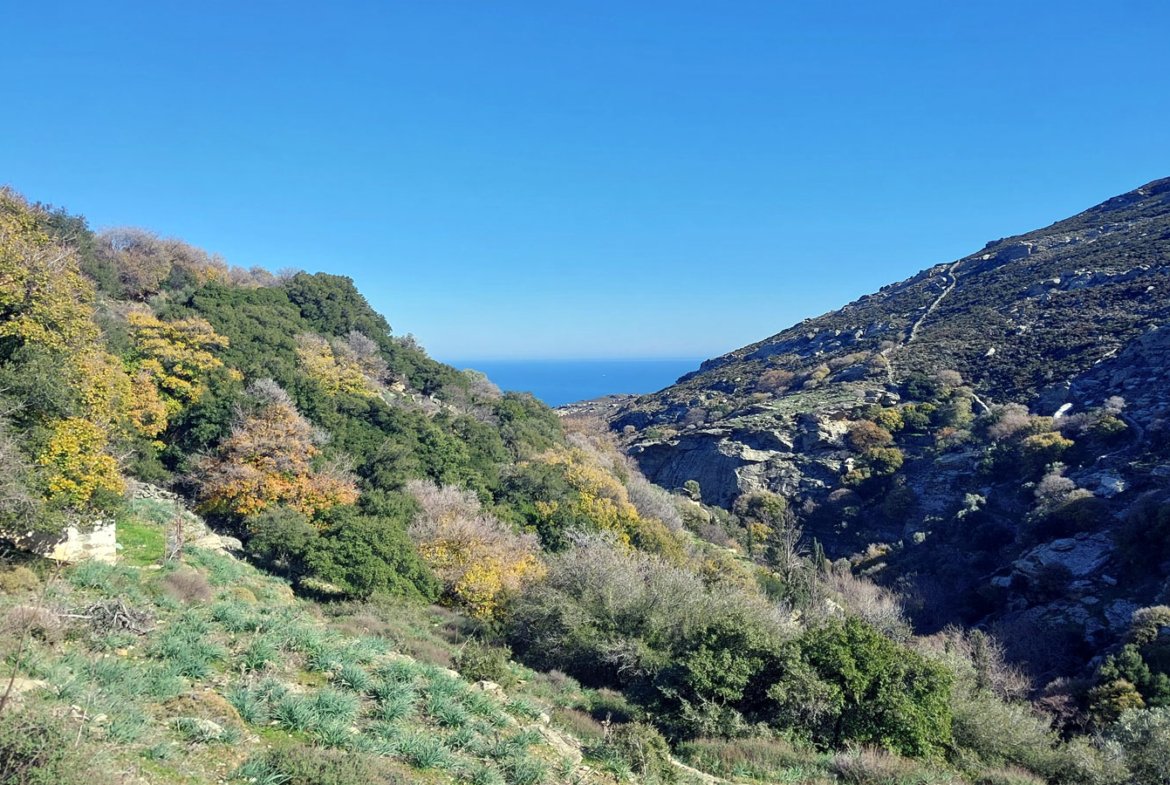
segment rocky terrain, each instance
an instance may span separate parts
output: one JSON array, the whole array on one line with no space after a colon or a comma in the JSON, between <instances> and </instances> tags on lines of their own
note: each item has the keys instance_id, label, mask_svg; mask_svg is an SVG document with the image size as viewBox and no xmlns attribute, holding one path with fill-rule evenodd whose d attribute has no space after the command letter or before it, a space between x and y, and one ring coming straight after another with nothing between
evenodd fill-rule
<instances>
[{"instance_id":1,"label":"rocky terrain","mask_svg":"<svg viewBox=\"0 0 1170 785\"><path fill-rule=\"evenodd\" d=\"M649 479L670 489L697 481L704 501L731 509L742 495L765 491L784 495L808 537L820 541L830 557L845 557L917 593L919 625L935 627L954 621L1076 627L1075 639L1100 644L1125 624L1134 607L1155 601L1164 590L1165 565L1155 559L1151 570L1136 570L1117 549L1137 504L1163 498L1170 478L1163 425L1170 394L1170 178L1145 185L1041 230L992 242L972 255L940 265L749 346L705 362L668 389L601 410ZM1003 460L1018 445L996 421L1026 418L1030 432L1049 431L1075 445L1040 463ZM886 426L898 467L868 468L868 446L850 436L866 418ZM1055 501L1042 499L1044 482L1064 489ZM1081 510L1058 512L1071 496Z\"/></svg>"}]
</instances>

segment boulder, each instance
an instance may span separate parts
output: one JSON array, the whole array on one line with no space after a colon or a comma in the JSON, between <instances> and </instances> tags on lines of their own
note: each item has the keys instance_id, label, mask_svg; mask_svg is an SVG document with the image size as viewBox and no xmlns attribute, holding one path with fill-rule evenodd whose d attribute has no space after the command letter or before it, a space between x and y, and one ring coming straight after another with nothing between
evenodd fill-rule
<instances>
[{"instance_id":1,"label":"boulder","mask_svg":"<svg viewBox=\"0 0 1170 785\"><path fill-rule=\"evenodd\" d=\"M1015 571L1034 578L1044 568L1056 565L1066 567L1074 578L1083 578L1096 572L1108 562L1113 552L1113 544L1109 537L1103 534L1093 534L1083 533L1070 538L1063 538L1035 547L1013 563Z\"/></svg>"},{"instance_id":2,"label":"boulder","mask_svg":"<svg viewBox=\"0 0 1170 785\"><path fill-rule=\"evenodd\" d=\"M51 534L39 532L0 532L0 536L11 541L18 548L57 561L71 564L91 560L112 564L116 562L117 556L116 532L114 521L99 521L82 524L71 524L61 533Z\"/></svg>"}]
</instances>

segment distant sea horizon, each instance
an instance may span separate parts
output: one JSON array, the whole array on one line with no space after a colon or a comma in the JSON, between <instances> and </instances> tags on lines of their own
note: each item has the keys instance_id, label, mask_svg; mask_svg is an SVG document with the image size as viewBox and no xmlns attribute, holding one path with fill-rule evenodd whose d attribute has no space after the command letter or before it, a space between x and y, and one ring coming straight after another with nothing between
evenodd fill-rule
<instances>
[{"instance_id":1,"label":"distant sea horizon","mask_svg":"<svg viewBox=\"0 0 1170 785\"><path fill-rule=\"evenodd\" d=\"M671 385L681 376L697 369L706 358L663 358L633 359L616 359L470 360L440 360L460 369L470 368L486 374L492 382L504 390L528 391L551 407L616 394L645 394L655 392Z\"/></svg>"}]
</instances>

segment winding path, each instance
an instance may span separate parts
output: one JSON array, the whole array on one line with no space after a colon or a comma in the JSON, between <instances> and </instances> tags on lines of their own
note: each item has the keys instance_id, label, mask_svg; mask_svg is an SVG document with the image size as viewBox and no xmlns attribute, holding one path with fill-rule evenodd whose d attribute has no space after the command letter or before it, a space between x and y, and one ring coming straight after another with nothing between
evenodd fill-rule
<instances>
[{"instance_id":1,"label":"winding path","mask_svg":"<svg viewBox=\"0 0 1170 785\"><path fill-rule=\"evenodd\" d=\"M943 299L952 292L957 283L957 278L956 271L962 260L955 262L948 267L945 275L950 276L950 283L946 287L912 326L909 334L906 340L900 345L905 346L914 340L921 325L930 314L934 312Z\"/></svg>"},{"instance_id":2,"label":"winding path","mask_svg":"<svg viewBox=\"0 0 1170 785\"><path fill-rule=\"evenodd\" d=\"M940 304L953 290L957 284L957 277L956 272L963 260L959 260L948 266L944 274L950 279L949 283L939 295L931 303L920 317L913 323L907 336L904 340L894 346L888 347L879 353L887 360L887 374L890 384L894 383L892 362L890 360L890 355L894 350L902 348L912 342L917 336L918 330L924 322L937 308ZM989 408L977 396L976 400L985 408Z\"/></svg>"}]
</instances>

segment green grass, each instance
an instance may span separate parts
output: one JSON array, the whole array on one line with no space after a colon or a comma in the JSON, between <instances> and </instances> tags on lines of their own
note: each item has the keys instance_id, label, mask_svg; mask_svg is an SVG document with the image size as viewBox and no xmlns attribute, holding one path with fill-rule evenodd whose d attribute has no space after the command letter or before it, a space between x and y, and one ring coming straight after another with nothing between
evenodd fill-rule
<instances>
[{"instance_id":1,"label":"green grass","mask_svg":"<svg viewBox=\"0 0 1170 785\"><path fill-rule=\"evenodd\" d=\"M508 717L502 699L479 691L446 670L451 648L435 630L456 629L448 611L412 610L397 604L348 606L342 614L294 598L278 582L244 563L199 550L185 551L181 565L146 570L156 561L144 544L153 542L160 557L164 527L139 515L122 528L125 561L117 567L91 562L66 569L53 590L65 607L84 608L91 603L125 599L148 616L145 633L93 628L80 621L55 640L35 640L25 659L24 676L46 680L51 686L26 698L60 718L81 712L88 720L70 730L70 745L150 774L157 782L177 785L225 778L220 766L227 746L240 748L234 761L248 760L236 773L259 782L283 783L291 773L330 767L362 773L392 772L389 782L538 784L554 762L538 736L523 729L543 701L519 701L510 708L520 721ZM193 571L214 588L212 602L184 603L166 588L174 570ZM416 660L407 654L418 641L437 658ZM22 598L0 594L0 610ZM391 637L376 619L396 620ZM488 761L482 751L490 750L499 757ZM358 625L347 620L365 615Z\"/></svg>"},{"instance_id":2,"label":"green grass","mask_svg":"<svg viewBox=\"0 0 1170 785\"><path fill-rule=\"evenodd\" d=\"M145 566L159 563L163 560L165 549L165 532L156 525L145 523L133 517L118 521L116 527L116 541L121 547L119 557L122 564L132 566Z\"/></svg>"}]
</instances>

